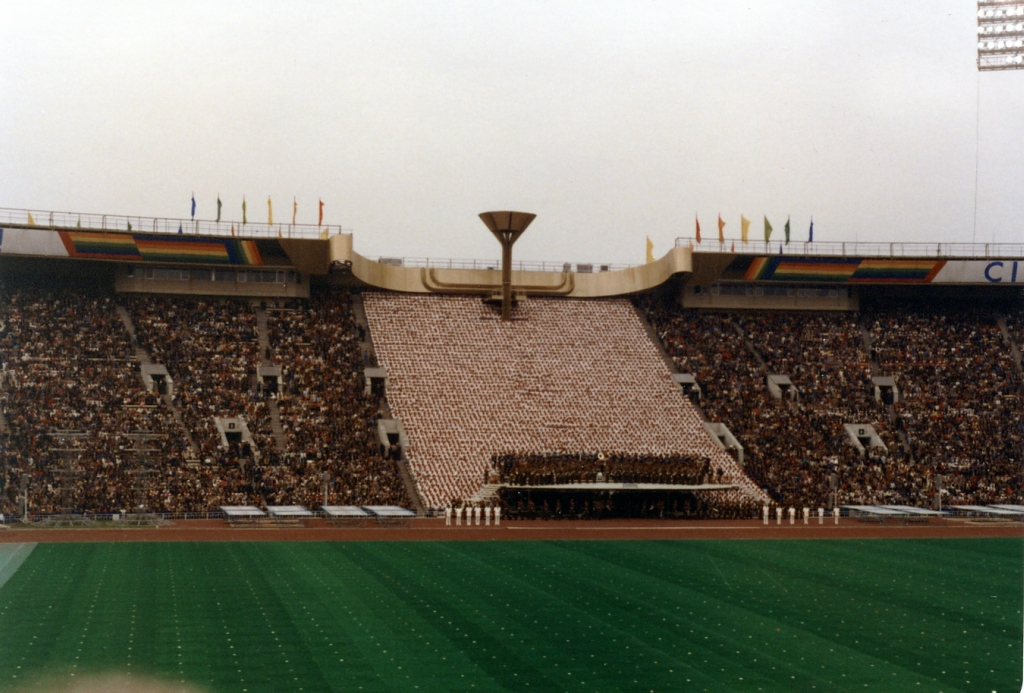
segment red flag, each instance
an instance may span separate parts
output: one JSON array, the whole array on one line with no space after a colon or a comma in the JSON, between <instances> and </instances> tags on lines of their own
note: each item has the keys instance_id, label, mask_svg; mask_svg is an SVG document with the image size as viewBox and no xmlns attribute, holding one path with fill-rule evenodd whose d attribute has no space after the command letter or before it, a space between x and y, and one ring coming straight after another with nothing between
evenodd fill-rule
<instances>
[{"instance_id":1,"label":"red flag","mask_svg":"<svg viewBox=\"0 0 1024 693\"><path fill-rule=\"evenodd\" d=\"M319 199L319 213L318 226L322 225L323 217L323 212L324 204L321 199L320 201Z\"/></svg>"},{"instance_id":2,"label":"red flag","mask_svg":"<svg viewBox=\"0 0 1024 693\"><path fill-rule=\"evenodd\" d=\"M720 215L718 217L719 242L724 244L724 229L725 223L722 219Z\"/></svg>"},{"instance_id":3,"label":"red flag","mask_svg":"<svg viewBox=\"0 0 1024 693\"><path fill-rule=\"evenodd\" d=\"M701 234L699 222L699 220L695 215L696 225L696 236L695 236L697 244L701 243Z\"/></svg>"},{"instance_id":4,"label":"red flag","mask_svg":"<svg viewBox=\"0 0 1024 693\"><path fill-rule=\"evenodd\" d=\"M735 245L734 240L731 245L731 252L735 252Z\"/></svg>"}]
</instances>

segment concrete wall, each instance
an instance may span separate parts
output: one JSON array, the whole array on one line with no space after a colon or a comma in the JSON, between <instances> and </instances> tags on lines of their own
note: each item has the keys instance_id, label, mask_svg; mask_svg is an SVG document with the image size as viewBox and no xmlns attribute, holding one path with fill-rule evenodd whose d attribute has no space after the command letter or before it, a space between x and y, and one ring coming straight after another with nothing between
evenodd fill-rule
<instances>
[{"instance_id":1,"label":"concrete wall","mask_svg":"<svg viewBox=\"0 0 1024 693\"><path fill-rule=\"evenodd\" d=\"M128 267L118 267L114 281L115 291L119 293L144 293L213 296L259 297L276 298L309 298L309 286L308 277L303 277L301 284L293 284L200 281L192 279L186 280L170 280L146 279L141 271L135 271L132 276L128 276Z\"/></svg>"},{"instance_id":2,"label":"concrete wall","mask_svg":"<svg viewBox=\"0 0 1024 693\"><path fill-rule=\"evenodd\" d=\"M512 274L514 290L531 294L549 294L580 298L608 297L640 292L662 284L675 274L689 273L692 269L692 252L687 248L672 248L667 254L655 262L623 270L589 273L576 273L517 271ZM353 250L351 236L340 235L330 238L331 262L349 266L356 279L370 286L388 290L410 293L486 293L500 291L500 270L434 269L403 267L382 264L360 255Z\"/></svg>"},{"instance_id":3,"label":"concrete wall","mask_svg":"<svg viewBox=\"0 0 1024 693\"><path fill-rule=\"evenodd\" d=\"M687 286L682 289L681 304L687 308L719 309L724 310L809 310L858 311L859 303L856 288L847 286L837 287L820 286L816 287L793 287L792 295L757 295L758 288L765 289L756 285L741 285L745 292L740 294L714 293L712 286ZM799 293L809 288L830 290L835 289L836 297L800 296ZM784 287L773 287L769 289L777 290ZM748 287L751 291L750 296L746 292ZM841 295L845 289L846 296Z\"/></svg>"}]
</instances>

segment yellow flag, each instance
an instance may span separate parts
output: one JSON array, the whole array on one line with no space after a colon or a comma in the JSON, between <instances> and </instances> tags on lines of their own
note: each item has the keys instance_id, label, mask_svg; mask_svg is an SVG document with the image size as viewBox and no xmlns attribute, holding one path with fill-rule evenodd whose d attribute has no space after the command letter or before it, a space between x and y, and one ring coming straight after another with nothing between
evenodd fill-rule
<instances>
[{"instance_id":1,"label":"yellow flag","mask_svg":"<svg viewBox=\"0 0 1024 693\"><path fill-rule=\"evenodd\" d=\"M744 244L748 243L748 239L749 231L750 221L741 215L741 239Z\"/></svg>"},{"instance_id":2,"label":"yellow flag","mask_svg":"<svg viewBox=\"0 0 1024 693\"><path fill-rule=\"evenodd\" d=\"M28 225L34 226L35 225L35 221L30 211L28 214Z\"/></svg>"},{"instance_id":3,"label":"yellow flag","mask_svg":"<svg viewBox=\"0 0 1024 693\"><path fill-rule=\"evenodd\" d=\"M653 243L649 237L647 237L646 246L646 262L649 263L654 262L655 258L653 252L654 247Z\"/></svg>"},{"instance_id":4,"label":"yellow flag","mask_svg":"<svg viewBox=\"0 0 1024 693\"><path fill-rule=\"evenodd\" d=\"M322 232L320 234L320 238L325 240L328 239L329 235L329 230L328 228L324 228Z\"/></svg>"},{"instance_id":5,"label":"yellow flag","mask_svg":"<svg viewBox=\"0 0 1024 693\"><path fill-rule=\"evenodd\" d=\"M268 225L273 225L273 215L272 202L270 197L268 195L268 202L267 200L268 210Z\"/></svg>"}]
</instances>

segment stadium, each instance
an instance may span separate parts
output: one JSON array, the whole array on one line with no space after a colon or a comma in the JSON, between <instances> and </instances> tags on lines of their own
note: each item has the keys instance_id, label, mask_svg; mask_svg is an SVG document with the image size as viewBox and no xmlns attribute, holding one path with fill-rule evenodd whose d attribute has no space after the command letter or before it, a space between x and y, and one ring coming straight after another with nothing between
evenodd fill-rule
<instances>
[{"instance_id":1,"label":"stadium","mask_svg":"<svg viewBox=\"0 0 1024 693\"><path fill-rule=\"evenodd\" d=\"M327 227L216 224L188 221L5 210L0 246L3 439L0 552L0 679L5 690L115 671L111 686L149 680L185 690L754 690L879 689L1010 690L1020 681L1022 384L1024 249L1014 246L752 242L744 245L682 237L665 256L634 267L512 261L511 245L534 215L496 211L480 217L509 250L503 262L367 258L355 252L352 235Z\"/></svg>"},{"instance_id":2,"label":"stadium","mask_svg":"<svg viewBox=\"0 0 1024 693\"><path fill-rule=\"evenodd\" d=\"M85 2L51 1L5 4L0 36L0 430L0 693L560 692L569 693L1015 693L1024 689L1024 120L1024 0L825 3L667 2Z\"/></svg>"}]
</instances>

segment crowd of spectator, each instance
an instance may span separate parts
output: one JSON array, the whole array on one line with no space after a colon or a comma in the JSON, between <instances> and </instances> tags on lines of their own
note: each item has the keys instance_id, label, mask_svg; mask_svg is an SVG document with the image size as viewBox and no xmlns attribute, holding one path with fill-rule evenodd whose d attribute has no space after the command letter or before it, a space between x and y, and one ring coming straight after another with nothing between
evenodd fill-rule
<instances>
[{"instance_id":1,"label":"crowd of spectator","mask_svg":"<svg viewBox=\"0 0 1024 693\"><path fill-rule=\"evenodd\" d=\"M899 393L895 408L898 426L905 431L912 455L923 474L934 483L935 476L941 474L945 503L1021 503L1021 471L1024 460L1024 408L1021 373L1013 358L1011 348L990 310L946 310L924 307L876 312L865 315L870 327L875 355L885 374L895 377Z\"/></svg>"},{"instance_id":2,"label":"crowd of spectator","mask_svg":"<svg viewBox=\"0 0 1024 693\"><path fill-rule=\"evenodd\" d=\"M183 435L162 399L145 389L126 328L117 315L114 298L99 291L22 286L0 288L0 400L9 432L0 452L0 513L14 512L23 477L32 494L32 507L38 512L55 513L71 507L93 510L131 507L137 496L137 471L148 464L168 465L180 462L186 450ZM150 434L146 440L135 438L140 431Z\"/></svg>"},{"instance_id":3,"label":"crowd of spectator","mask_svg":"<svg viewBox=\"0 0 1024 693\"><path fill-rule=\"evenodd\" d=\"M720 483L729 476L721 469L712 469L711 458L692 455L653 456L612 453L582 453L578 454L551 453L547 454L509 454L497 455L492 458L492 465L504 485L542 485L601 482L691 485L707 483Z\"/></svg>"},{"instance_id":4,"label":"crowd of spectator","mask_svg":"<svg viewBox=\"0 0 1024 693\"><path fill-rule=\"evenodd\" d=\"M174 401L203 461L211 463L223 456L222 440L213 418L243 417L256 446L256 452L269 451L272 435L265 402L255 390L256 369L259 364L258 335L255 315L249 303L236 299L200 299L188 297L138 296L126 300L140 345L148 352L152 361L165 366L174 382Z\"/></svg>"},{"instance_id":5,"label":"crowd of spectator","mask_svg":"<svg viewBox=\"0 0 1024 693\"><path fill-rule=\"evenodd\" d=\"M298 302L269 317L271 349L261 355L254 307L241 300L148 296L123 299L135 328L135 345L118 313L115 296L77 287L66 289L19 288L0 292L0 399L9 432L0 443L0 514L20 512L18 497L25 482L31 514L133 511L208 512L224 504L322 504L326 489L329 503L410 505L394 459L385 459L375 435L380 397L364 395L359 331L352 317L351 296L335 290L316 290L310 302ZM174 384L172 402L144 385L135 349L137 345L166 368ZM252 438L224 444L213 418L242 418ZM262 361L282 367L284 385L273 394L257 386L256 367ZM284 450L276 449L269 413L268 398L279 400L284 428ZM172 416L176 408L185 427Z\"/></svg>"},{"instance_id":6,"label":"crowd of spectator","mask_svg":"<svg viewBox=\"0 0 1024 693\"><path fill-rule=\"evenodd\" d=\"M8 431L0 442L0 513L15 513L22 483L27 483L31 512L146 510L177 512L214 510L221 504L304 504L374 504L409 505L393 447L382 447L375 430L388 405L381 392L365 393L362 334L354 319L351 296L340 289L313 287L310 299L267 309L267 349L262 351L255 306L249 300L143 296L123 299L138 336L136 345L118 315L115 296L89 288L0 287L0 400ZM834 490L840 504L931 504L941 482L944 503L1020 503L1024 439L1024 390L1008 337L1024 342L1024 316L1016 311L1007 316L1005 336L990 310L942 309L926 305L854 313L796 312L724 313L689 311L645 297L638 302L679 371L694 374L702 394L697 402L708 420L725 422L744 446L744 472L781 505L828 507ZM646 454L505 454L490 458L503 483L526 486L598 481L665 484L750 483L706 455ZM738 494L723 501L705 493L603 495L590 491L512 491L504 491L500 499L508 517L659 517L756 516L761 504ZM171 401L145 388L135 350L137 344L168 371L175 385ZM252 440L224 444L213 418L244 419ZM885 447L857 448L843 425L871 424ZM873 374L893 377L898 393L894 405L876 400ZM260 387L256 375L259 364L280 366L282 381L276 392ZM788 375L796 391L778 400L769 393L765 379L771 374ZM274 436L270 410L280 410L280 435Z\"/></svg>"},{"instance_id":7,"label":"crowd of spectator","mask_svg":"<svg viewBox=\"0 0 1024 693\"><path fill-rule=\"evenodd\" d=\"M314 288L308 302L285 309L268 311L272 360L282 368L283 385L278 400L291 463L265 477L268 497L288 496L307 499L322 498L324 473L330 480L329 499L339 504L388 504L408 506L409 501L396 464L396 454L386 455L377 436L377 420L384 414L385 394L366 391L360 334L366 335L355 322L351 296L343 290Z\"/></svg>"},{"instance_id":8,"label":"crowd of spectator","mask_svg":"<svg viewBox=\"0 0 1024 693\"><path fill-rule=\"evenodd\" d=\"M637 491L557 490L502 488L498 494L503 516L509 519L573 520L626 518L675 519L749 519L758 517L760 505L752 499L738 499L686 491Z\"/></svg>"},{"instance_id":9,"label":"crowd of spectator","mask_svg":"<svg viewBox=\"0 0 1024 693\"><path fill-rule=\"evenodd\" d=\"M627 492L594 488L545 489L544 486L611 483L675 485L731 484L735 481L729 471L715 466L708 456L686 455L655 456L614 453L584 453L576 454L550 453L546 454L503 454L492 457L492 467L502 486L499 497L503 513L511 519L594 519L624 517L679 518L744 518L756 516L757 502L712 491L696 492L681 489L649 490L631 489Z\"/></svg>"},{"instance_id":10,"label":"crowd of spectator","mask_svg":"<svg viewBox=\"0 0 1024 693\"><path fill-rule=\"evenodd\" d=\"M868 334L864 335L858 314L827 312L714 313L686 310L646 297L638 301L680 371L693 374L701 390L700 403L709 420L725 422L745 447L745 471L779 503L815 507L831 503L834 482L837 501L849 504L932 504L941 473L944 503L1001 503L1021 501L1021 377L991 313L943 312L924 307L916 310L892 310L862 315ZM871 424L885 447L856 448L843 424ZM892 408L877 399L872 375L893 376L899 400ZM788 375L798 393L779 399L772 397L765 382L770 374Z\"/></svg>"}]
</instances>

